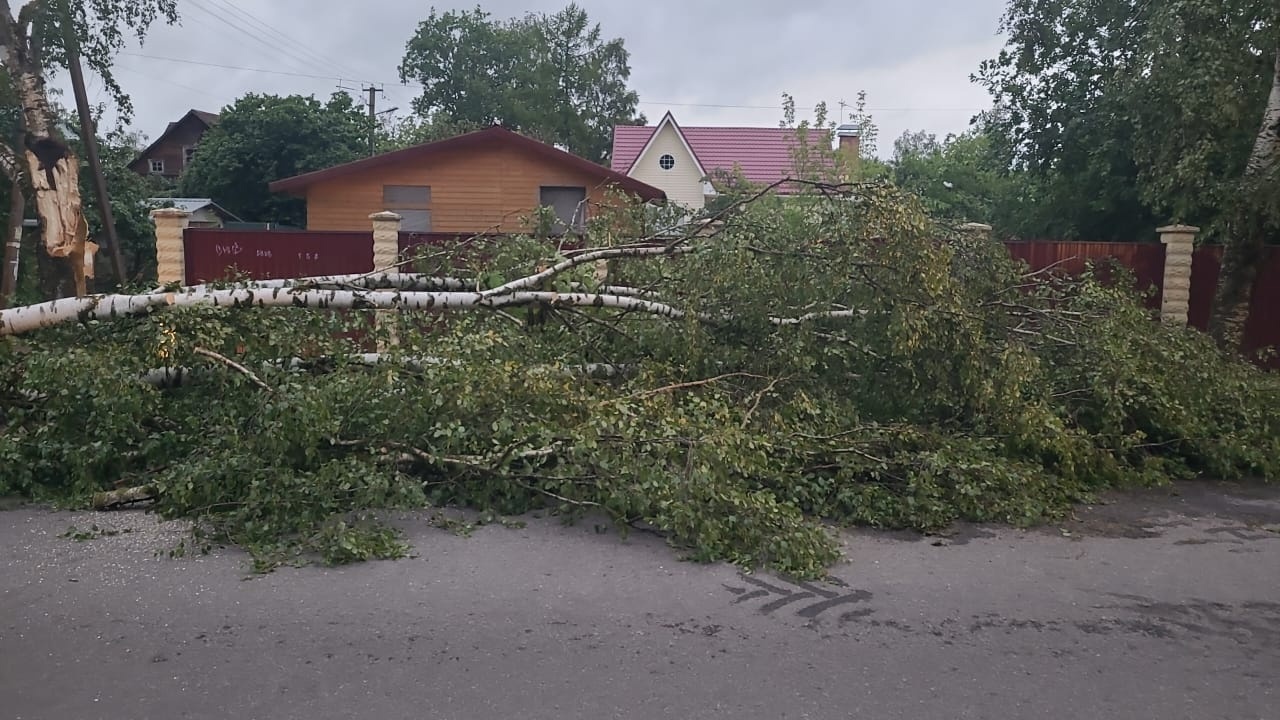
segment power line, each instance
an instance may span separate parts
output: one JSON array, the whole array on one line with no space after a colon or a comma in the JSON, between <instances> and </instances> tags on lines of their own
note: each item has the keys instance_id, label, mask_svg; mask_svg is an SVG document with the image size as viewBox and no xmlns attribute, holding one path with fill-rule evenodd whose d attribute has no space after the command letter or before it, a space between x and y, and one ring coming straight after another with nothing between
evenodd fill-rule
<instances>
[{"instance_id":1,"label":"power line","mask_svg":"<svg viewBox=\"0 0 1280 720\"><path fill-rule=\"evenodd\" d=\"M220 99L220 96L215 95L206 90L174 81L163 77L143 72L127 66L116 63L114 68L122 71L148 79L178 87L204 95L208 97Z\"/></svg>"},{"instance_id":2,"label":"power line","mask_svg":"<svg viewBox=\"0 0 1280 720\"><path fill-rule=\"evenodd\" d=\"M120 55L156 60L209 67L259 73L332 81L356 80L356 78L348 77L341 77L334 75L326 75L259 68L176 58L122 51Z\"/></svg>"},{"instance_id":3,"label":"power line","mask_svg":"<svg viewBox=\"0 0 1280 720\"><path fill-rule=\"evenodd\" d=\"M363 78L287 71L176 58L124 51L120 55L156 60L224 69L339 82L350 80L369 84L390 85L422 90L424 86L414 83L393 81L389 82ZM763 105L667 102L659 101L639 101L639 105L733 109L780 110L782 105ZM984 109L975 107L866 107L865 111L876 112L976 112ZM795 108L799 110L815 110L814 106Z\"/></svg>"},{"instance_id":4,"label":"power line","mask_svg":"<svg viewBox=\"0 0 1280 720\"><path fill-rule=\"evenodd\" d=\"M688 103L653 101L641 101L637 104L646 105L680 107L695 107L733 109L746 109L779 110L782 105L755 105L733 104ZM919 111L938 112L958 112L979 111L983 108L953 107L865 107L866 111L887 112L915 112ZM801 107L797 106L796 110L813 110L817 107Z\"/></svg>"},{"instance_id":5,"label":"power line","mask_svg":"<svg viewBox=\"0 0 1280 720\"><path fill-rule=\"evenodd\" d=\"M328 69L347 76L354 76L350 69L336 62L331 58L313 50L310 46L288 35L270 23L262 19L241 7L233 0L208 0L219 6L228 10L234 15L246 20L249 24L265 32L269 38L285 43L306 57L311 59L310 64L320 64Z\"/></svg>"},{"instance_id":6,"label":"power line","mask_svg":"<svg viewBox=\"0 0 1280 720\"><path fill-rule=\"evenodd\" d=\"M213 19L255 41L271 51L286 57L301 65L298 67L310 67L316 65L315 61L303 57L282 46L278 43L264 38L246 29L236 22L224 16L220 13L202 4L201 0L190 0L191 7L204 13Z\"/></svg>"}]
</instances>

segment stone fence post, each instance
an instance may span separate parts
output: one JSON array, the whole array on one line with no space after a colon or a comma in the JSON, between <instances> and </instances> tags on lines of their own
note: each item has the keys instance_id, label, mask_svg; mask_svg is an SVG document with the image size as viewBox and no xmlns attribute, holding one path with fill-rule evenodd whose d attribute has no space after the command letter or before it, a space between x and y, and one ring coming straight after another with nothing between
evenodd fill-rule
<instances>
[{"instance_id":1,"label":"stone fence post","mask_svg":"<svg viewBox=\"0 0 1280 720\"><path fill-rule=\"evenodd\" d=\"M1198 227L1182 225L1171 225L1156 229L1166 250L1162 291L1161 322L1185 327L1188 322L1190 300L1192 261L1195 237L1199 231Z\"/></svg>"},{"instance_id":2,"label":"stone fence post","mask_svg":"<svg viewBox=\"0 0 1280 720\"><path fill-rule=\"evenodd\" d=\"M399 268L395 267L399 261L399 238L402 216L390 211L372 213L369 217L373 227L373 272L400 272ZM375 310L375 325L386 331L386 337L380 337L376 347L378 352L387 352L390 348L400 344L396 328L395 310Z\"/></svg>"},{"instance_id":3,"label":"stone fence post","mask_svg":"<svg viewBox=\"0 0 1280 720\"><path fill-rule=\"evenodd\" d=\"M399 236L402 217L398 214L388 211L382 211L369 215L373 228L373 271L397 272L399 268L393 268L399 261Z\"/></svg>"},{"instance_id":4,"label":"stone fence post","mask_svg":"<svg viewBox=\"0 0 1280 720\"><path fill-rule=\"evenodd\" d=\"M164 285L176 282L182 284L186 284L184 233L189 224L190 213L177 208L161 208L150 211L150 215L155 224L158 284Z\"/></svg>"}]
</instances>

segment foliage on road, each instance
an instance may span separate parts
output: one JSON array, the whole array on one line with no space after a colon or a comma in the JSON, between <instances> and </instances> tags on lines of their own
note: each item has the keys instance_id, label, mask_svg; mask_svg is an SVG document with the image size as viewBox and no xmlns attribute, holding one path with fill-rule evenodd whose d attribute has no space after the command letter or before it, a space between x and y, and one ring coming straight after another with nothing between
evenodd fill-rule
<instances>
[{"instance_id":1,"label":"foliage on road","mask_svg":"<svg viewBox=\"0 0 1280 720\"><path fill-rule=\"evenodd\" d=\"M468 243L415 260L416 275L331 280L254 290L277 294L329 291L350 299L345 315L299 307L139 305L138 313L70 323L4 338L0 348L0 490L65 500L119 487L145 489L165 516L195 519L201 542L234 542L248 549L261 567L309 559L337 562L398 555L405 550L378 510L455 504L509 516L544 508L571 519L602 512L622 528L653 528L698 560L724 560L806 576L820 575L840 554L830 523L938 530L959 519L1028 525L1049 520L1099 488L1185 477L1280 476L1280 379L1221 353L1198 332L1159 325L1125 287L1025 272L996 242L951 232L928 218L917 200L883 184L815 186L796 198L769 196L726 208L717 227L634 243L636 216L599 218L588 237L604 257L533 238ZM404 305L445 291L479 298L464 310L374 312L361 305ZM334 330L362 322L363 348Z\"/></svg>"}]
</instances>

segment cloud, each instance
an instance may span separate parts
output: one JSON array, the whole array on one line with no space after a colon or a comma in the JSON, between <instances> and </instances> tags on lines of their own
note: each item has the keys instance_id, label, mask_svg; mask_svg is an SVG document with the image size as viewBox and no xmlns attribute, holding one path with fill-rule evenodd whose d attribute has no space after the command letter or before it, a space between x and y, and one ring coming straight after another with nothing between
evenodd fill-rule
<instances>
[{"instance_id":1,"label":"cloud","mask_svg":"<svg viewBox=\"0 0 1280 720\"><path fill-rule=\"evenodd\" d=\"M996 32L1004 0L968 0L963 3L911 0L886 3L861 0L815 0L790 6L772 1L650 0L642 5L586 0L580 3L608 37L623 37L631 54L631 85L641 96L643 111L653 120L670 108L683 124L775 125L781 119L780 94L789 91L807 109L821 100L852 102L858 90L866 90L871 111L881 129L881 154L904 129L922 129L941 134L963 130L972 114L987 104L986 94L967 79L981 60L993 56L1001 44ZM135 105L134 127L152 137L191 107L216 111L247 92L314 94L323 98L342 87L357 93L369 81L384 86L379 106L407 112L415 90L399 85L397 69L407 41L430 5L383 0L273 0L269 3L240 0L183 0L181 26L154 28L143 47L132 47L117 59L118 78ZM483 6L498 18L559 10L563 2L496 0ZM99 83L90 90L98 101L107 99ZM67 88L66 78L53 78L53 86Z\"/></svg>"}]
</instances>

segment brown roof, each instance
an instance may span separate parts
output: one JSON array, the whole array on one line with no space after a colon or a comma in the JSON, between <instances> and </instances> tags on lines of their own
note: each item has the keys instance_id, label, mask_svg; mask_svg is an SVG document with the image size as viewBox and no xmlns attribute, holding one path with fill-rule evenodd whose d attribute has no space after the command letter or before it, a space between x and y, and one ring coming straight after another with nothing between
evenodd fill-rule
<instances>
[{"instance_id":1,"label":"brown roof","mask_svg":"<svg viewBox=\"0 0 1280 720\"><path fill-rule=\"evenodd\" d=\"M220 116L215 113L191 109L179 120L168 123L164 132L135 158L130 164L131 168L145 158L177 127L189 118L194 118L204 124L207 130L219 122Z\"/></svg>"},{"instance_id":2,"label":"brown roof","mask_svg":"<svg viewBox=\"0 0 1280 720\"><path fill-rule=\"evenodd\" d=\"M493 127L435 142L415 146L272 182L269 186L270 191L298 194L310 185L354 173L400 163L411 160L428 160L444 152L475 147L491 143L503 143L524 149L549 161L573 168L630 192L647 201L665 199L664 191L598 164L499 126Z\"/></svg>"},{"instance_id":3,"label":"brown roof","mask_svg":"<svg viewBox=\"0 0 1280 720\"><path fill-rule=\"evenodd\" d=\"M220 115L213 113L193 109L187 114L193 115L204 122L207 126L211 127L219 122L220 118Z\"/></svg>"}]
</instances>

